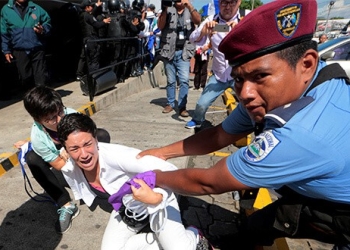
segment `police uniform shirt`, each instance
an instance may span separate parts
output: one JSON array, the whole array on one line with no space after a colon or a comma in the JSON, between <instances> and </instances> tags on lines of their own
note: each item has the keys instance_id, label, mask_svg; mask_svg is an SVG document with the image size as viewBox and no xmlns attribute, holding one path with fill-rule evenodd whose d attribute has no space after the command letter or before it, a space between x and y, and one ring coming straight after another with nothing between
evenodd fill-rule
<instances>
[{"instance_id":1,"label":"police uniform shirt","mask_svg":"<svg viewBox=\"0 0 350 250\"><path fill-rule=\"evenodd\" d=\"M298 193L308 197L326 199L337 202L350 204L349 194L350 190L350 145L349 141L350 135L350 86L342 79L333 79L320 85L308 93L306 98L301 98L297 102L310 101L301 108L282 126L278 126L267 119L267 124L264 131L249 145L240 149L234 154L228 157L226 162L230 172L238 181L252 188L264 187L276 189L286 185ZM244 108L240 104L222 124L224 130L228 133L235 134L253 130L253 124ZM325 62L320 62L317 72L325 66ZM288 111L288 105L280 108Z\"/></svg>"}]
</instances>

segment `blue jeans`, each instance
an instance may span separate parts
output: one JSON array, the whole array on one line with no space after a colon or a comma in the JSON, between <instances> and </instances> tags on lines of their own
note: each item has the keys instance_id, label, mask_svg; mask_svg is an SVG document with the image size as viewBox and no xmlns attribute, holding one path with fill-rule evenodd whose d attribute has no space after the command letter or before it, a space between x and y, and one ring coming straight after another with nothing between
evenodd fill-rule
<instances>
[{"instance_id":1,"label":"blue jeans","mask_svg":"<svg viewBox=\"0 0 350 250\"><path fill-rule=\"evenodd\" d=\"M167 98L167 104L174 108L175 106L176 94L176 90L177 78L178 76L179 83L178 106L178 110L186 109L187 100L189 85L189 74L190 62L182 60L182 50L176 51L173 59L169 61L165 60L164 62L166 75L167 75L167 84L166 88Z\"/></svg>"},{"instance_id":2,"label":"blue jeans","mask_svg":"<svg viewBox=\"0 0 350 250\"><path fill-rule=\"evenodd\" d=\"M205 119L205 114L207 111L209 107L217 98L220 95L228 88L233 88L234 84L234 81L232 80L225 82L218 81L215 76L216 75L212 75L208 80L208 81L198 101L197 102L193 117L192 118L197 124L201 124Z\"/></svg>"},{"instance_id":3,"label":"blue jeans","mask_svg":"<svg viewBox=\"0 0 350 250\"><path fill-rule=\"evenodd\" d=\"M350 244L346 245L333 245L335 246L331 249L334 250L349 250L350 248Z\"/></svg>"}]
</instances>

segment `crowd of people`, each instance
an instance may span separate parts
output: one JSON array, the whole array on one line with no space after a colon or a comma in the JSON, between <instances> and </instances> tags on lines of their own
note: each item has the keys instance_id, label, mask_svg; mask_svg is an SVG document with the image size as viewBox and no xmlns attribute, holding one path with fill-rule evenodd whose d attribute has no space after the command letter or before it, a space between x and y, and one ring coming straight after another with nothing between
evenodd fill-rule
<instances>
[{"instance_id":1,"label":"crowd of people","mask_svg":"<svg viewBox=\"0 0 350 250\"><path fill-rule=\"evenodd\" d=\"M143 74L143 70L151 68L155 53L155 39L154 37L157 33L155 6L151 4L147 6L143 0L135 0L131 2L131 6L127 5L124 1L111 0L104 2L99 0L95 3L90 0L83 0L82 5L83 10L80 16L80 22L83 33L83 44L87 44L87 55L85 55L85 48L82 48L79 64L76 75L79 81L88 72L93 72L97 70L101 67L110 66L115 66L114 70L118 77L118 82L121 82L130 76L139 76ZM98 43L93 41L99 39ZM147 56L144 55L148 52Z\"/></svg>"},{"instance_id":2,"label":"crowd of people","mask_svg":"<svg viewBox=\"0 0 350 250\"><path fill-rule=\"evenodd\" d=\"M157 28L157 19L158 15L153 4L148 5L142 0L126 1L116 0L100 1L83 0L81 4L73 7L79 21L82 48L76 68L76 79L80 80L89 73L97 70L103 67L112 65L117 77L117 82L123 82L127 77L143 75L143 70L152 68L156 52L155 48L159 46L158 39L160 32ZM50 16L42 7L30 0L11 0L1 9L1 44L4 57L7 63L14 63L18 72L18 77L21 83L21 88L25 91L39 85L50 85L50 69L47 65L46 54L47 46L52 34L52 28L57 31L58 27L52 27ZM110 39L110 41L93 42L97 39Z\"/></svg>"},{"instance_id":3,"label":"crowd of people","mask_svg":"<svg viewBox=\"0 0 350 250\"><path fill-rule=\"evenodd\" d=\"M142 0L135 0L128 4L121 0L113 0L92 2L91 0L84 0L81 5L82 9L80 16L80 23L83 34L83 44L87 44L87 50L83 46L76 74L79 81L89 72L96 72L100 67L112 66L117 76L117 81L122 82L130 76L134 77L142 75L144 70L152 68L156 53L156 36L160 34L157 24L157 19L158 15L153 4L148 5Z\"/></svg>"},{"instance_id":4,"label":"crowd of people","mask_svg":"<svg viewBox=\"0 0 350 250\"><path fill-rule=\"evenodd\" d=\"M157 21L154 6L146 6L143 1L134 0L128 10L122 1L110 0L105 8L102 2L93 3L89 0L83 0L81 19L85 40L107 37L115 38L132 37L125 45L122 39L101 45L91 42L89 60L82 52L77 77L99 68L101 64L112 64L130 58L122 69L116 65L115 70L122 79L129 70L132 77L141 74L143 67L153 67L155 58L153 42L160 36L159 55L163 60L167 81L166 92L167 102L162 112L166 114L177 109L179 116L188 117L187 104L189 81L190 59L197 53L200 57L199 64L203 63L206 51L210 48L213 52L212 74L207 81L202 66L198 66L199 79L195 88L204 88L191 120L186 124L186 128L200 127L205 119L205 113L213 101L227 88L232 87L239 100L237 108L220 124L168 145L143 151L111 143L108 131L98 128L91 118L64 106L58 92L40 83L24 96L24 106L34 120L31 135L32 150L26 153L24 157L34 177L58 206L57 233L66 233L70 227L72 219L79 214L79 209L51 169L59 172L73 192L76 199L82 199L88 207L94 202L104 203L111 214L102 241L102 249L213 249L198 228L183 226L175 194L193 195L216 194L233 191L254 189L263 187L275 190L280 195L277 200L249 216L238 228L238 232L221 244L221 249L253 249L257 246L272 245L275 239L282 237L315 239L333 244L335 250L350 248L350 166L349 145L346 134L350 133L350 80L338 64L328 65L319 59L316 42L312 40L315 31L317 12L317 0L279 0L261 6L242 19L239 15L240 0L219 0L219 14L209 16L204 20L189 0L181 0L168 6L164 4ZM255 136L253 142L208 168L179 169L165 160L176 157L207 154L229 145L253 132ZM29 26L24 31L38 39L49 31L50 25L44 22L45 13L36 27ZM26 14L26 8L32 6L30 1L18 0L6 10ZM143 50L149 51L151 55L146 61L135 56ZM109 58L102 58L102 51L109 51ZM11 61L12 51L7 49L6 57ZM225 26L224 30L215 29L218 24ZM15 145L20 149L25 142L19 142ZM179 84L178 98L176 102L176 88ZM19 12L24 1L28 5Z\"/></svg>"}]
</instances>

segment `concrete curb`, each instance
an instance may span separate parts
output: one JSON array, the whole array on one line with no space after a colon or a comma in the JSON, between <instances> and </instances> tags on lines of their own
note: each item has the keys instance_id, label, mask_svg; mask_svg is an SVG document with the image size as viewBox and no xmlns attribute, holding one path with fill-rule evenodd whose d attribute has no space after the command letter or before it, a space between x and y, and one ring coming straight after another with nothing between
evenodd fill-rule
<instances>
[{"instance_id":1,"label":"concrete curb","mask_svg":"<svg viewBox=\"0 0 350 250\"><path fill-rule=\"evenodd\" d=\"M98 111L103 109L111 105L128 97L133 94L138 93L151 88L159 87L158 82L166 82L166 78L163 67L163 63L159 63L153 71L145 71L144 74L138 77L130 78L125 82L116 84L116 88L101 95L94 97L95 101L85 103L76 110L87 115L91 116ZM10 170L14 167L19 165L18 156L20 151L16 150L15 152L6 152L0 154L0 177ZM30 138L25 139L29 140Z\"/></svg>"}]
</instances>

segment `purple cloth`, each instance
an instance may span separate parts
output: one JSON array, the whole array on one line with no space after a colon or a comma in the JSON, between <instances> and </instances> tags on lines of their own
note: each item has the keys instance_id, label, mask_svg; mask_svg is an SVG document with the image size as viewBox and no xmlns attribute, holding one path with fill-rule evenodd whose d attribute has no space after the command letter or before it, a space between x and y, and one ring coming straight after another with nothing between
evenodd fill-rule
<instances>
[{"instance_id":1,"label":"purple cloth","mask_svg":"<svg viewBox=\"0 0 350 250\"><path fill-rule=\"evenodd\" d=\"M133 193L132 192L131 187L131 185L139 189L140 185L135 182L134 179L142 179L149 187L153 189L155 186L156 178L156 174L152 171L148 171L146 172L137 174L130 180L124 183L117 193L114 194L109 197L108 202L113 206L114 210L118 211L122 205L122 199L124 195Z\"/></svg>"}]
</instances>

